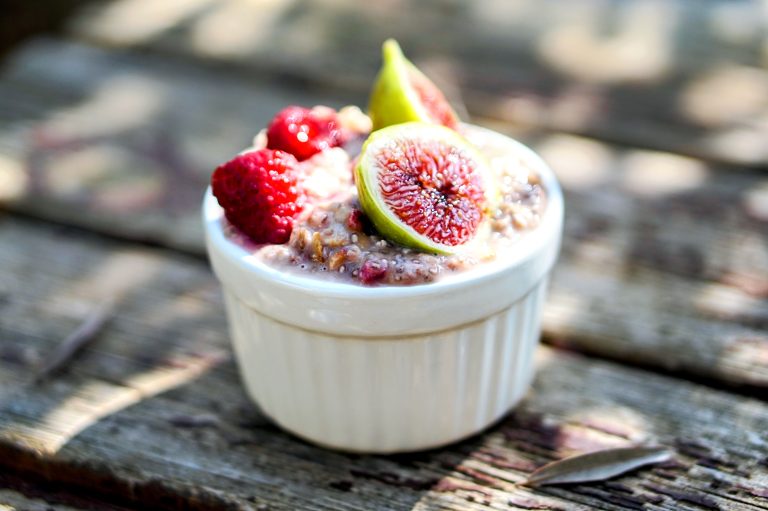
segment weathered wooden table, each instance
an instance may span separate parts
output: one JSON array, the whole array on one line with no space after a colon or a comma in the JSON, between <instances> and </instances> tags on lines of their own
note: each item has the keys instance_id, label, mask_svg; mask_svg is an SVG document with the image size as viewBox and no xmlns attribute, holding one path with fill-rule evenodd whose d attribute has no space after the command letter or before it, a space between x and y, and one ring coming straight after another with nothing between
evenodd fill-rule
<instances>
[{"instance_id":1,"label":"weathered wooden table","mask_svg":"<svg viewBox=\"0 0 768 511\"><path fill-rule=\"evenodd\" d=\"M0 509L480 509L768 509L768 175L768 107L767 36L764 5L748 1L545 1L413 2L404 18L402 1L379 2L364 8L352 1L143 1L101 3L79 12L58 36L32 39L9 54L0 73L0 248ZM516 135L534 146L554 167L566 188L568 212L563 253L552 282L536 383L522 405L488 432L448 448L413 455L361 456L324 451L277 430L244 396L231 356L220 292L204 257L197 209L211 169L246 144L273 113L286 104L362 104L378 63L378 43L390 34L398 37L414 59L449 88L460 90L475 121ZM536 466L573 453L636 443L660 443L676 449L675 461L603 482L533 490L518 485ZM36 383L33 375L93 309L114 300L116 311L96 341L58 373Z\"/></svg>"}]
</instances>

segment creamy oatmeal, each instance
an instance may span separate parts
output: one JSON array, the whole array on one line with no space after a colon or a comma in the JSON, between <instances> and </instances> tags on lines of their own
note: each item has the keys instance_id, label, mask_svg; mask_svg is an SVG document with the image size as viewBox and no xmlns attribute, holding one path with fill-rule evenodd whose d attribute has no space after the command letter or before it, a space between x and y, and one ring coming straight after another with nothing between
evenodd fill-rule
<instances>
[{"instance_id":1,"label":"creamy oatmeal","mask_svg":"<svg viewBox=\"0 0 768 511\"><path fill-rule=\"evenodd\" d=\"M305 161L307 177L304 184L310 199L304 211L297 220L290 239L287 244L253 246L232 227L229 233L251 249L266 263L284 270L323 278L362 284L408 285L428 283L455 272L465 270L508 253L525 233L537 226L546 205L546 195L537 175L503 138L488 136L486 130L464 125L462 132L488 159L501 193L501 199L493 215L485 219L474 239L452 255L434 255L395 245L377 235L359 207L351 168L363 142L361 138L354 139L343 147L322 152Z\"/></svg>"}]
</instances>

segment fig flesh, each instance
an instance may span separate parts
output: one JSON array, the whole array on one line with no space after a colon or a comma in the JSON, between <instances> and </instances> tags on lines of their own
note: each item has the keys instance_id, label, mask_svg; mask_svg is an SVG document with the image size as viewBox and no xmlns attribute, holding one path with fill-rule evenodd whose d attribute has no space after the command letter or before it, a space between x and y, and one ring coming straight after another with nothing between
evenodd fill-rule
<instances>
[{"instance_id":1,"label":"fig flesh","mask_svg":"<svg viewBox=\"0 0 768 511\"><path fill-rule=\"evenodd\" d=\"M442 254L454 253L474 237L484 217L488 204L488 191L494 189L488 165L483 156L459 134L443 126L420 122L410 122L387 127L373 133L364 145L354 173L361 206L381 235L393 242L427 252Z\"/></svg>"}]
</instances>

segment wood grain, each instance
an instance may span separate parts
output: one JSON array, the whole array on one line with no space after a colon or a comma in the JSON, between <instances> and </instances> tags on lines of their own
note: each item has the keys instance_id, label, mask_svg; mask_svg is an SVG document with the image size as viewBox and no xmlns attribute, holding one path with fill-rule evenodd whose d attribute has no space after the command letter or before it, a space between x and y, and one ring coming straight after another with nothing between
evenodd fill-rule
<instances>
[{"instance_id":1,"label":"wood grain","mask_svg":"<svg viewBox=\"0 0 768 511\"><path fill-rule=\"evenodd\" d=\"M14 511L18 510L33 511L47 511L54 509L49 502L41 499L29 498L20 493L10 490L0 488L0 511ZM58 505L57 508L62 511L84 511L85 508Z\"/></svg>"},{"instance_id":2,"label":"wood grain","mask_svg":"<svg viewBox=\"0 0 768 511\"><path fill-rule=\"evenodd\" d=\"M288 103L327 103L338 106L342 103L327 96L319 96L211 75L211 69L194 65L174 65L163 60L110 52L54 40L39 40L26 46L10 59L0 79L0 117L3 121L0 137L0 202L14 202L23 198L26 211L146 241L160 242L188 250L200 250L199 215L189 215L191 205L199 202L210 173L215 166L251 143L253 136L273 114Z\"/></svg>"},{"instance_id":3,"label":"wood grain","mask_svg":"<svg viewBox=\"0 0 768 511\"><path fill-rule=\"evenodd\" d=\"M377 457L339 454L313 447L274 428L246 399L230 357L219 288L203 262L165 250L144 248L9 216L0 221L0 289L4 291L1 337L0 380L15 387L0 403L0 464L33 477L121 501L168 509L403 509L554 509L751 510L766 509L768 443L759 433L768 429L768 404L654 374L544 348L540 349L538 379L523 405L488 432L449 448L412 455ZM537 490L517 486L537 466L565 455L633 443L657 443L673 446L678 453L673 463L639 471L610 482ZM89 346L68 372L41 386L27 386L28 374L68 329L105 295L120 297L119 310L96 344Z\"/></svg>"},{"instance_id":4,"label":"wood grain","mask_svg":"<svg viewBox=\"0 0 768 511\"><path fill-rule=\"evenodd\" d=\"M71 35L96 44L209 60L225 64L244 73L329 87L365 96L380 63L380 43L388 37L397 37L411 56L455 96L463 96L471 114L510 121L523 126L578 133L618 142L733 162L763 165L768 161L768 150L764 145L768 99L765 44L767 38L764 7L757 0L624 0L620 2L572 1L566 6L556 0L523 0L439 1L391 0L373 5L347 0L266 1L238 0L217 3L210 0L189 0L158 9L153 2L107 2L85 10L71 24Z\"/></svg>"},{"instance_id":5,"label":"wood grain","mask_svg":"<svg viewBox=\"0 0 768 511\"><path fill-rule=\"evenodd\" d=\"M131 508L114 506L80 496L74 497L63 492L46 487L47 493L33 486L29 482L14 480L14 484L21 486L24 491L4 487L0 483L0 511L123 511L127 511Z\"/></svg>"},{"instance_id":6,"label":"wood grain","mask_svg":"<svg viewBox=\"0 0 768 511\"><path fill-rule=\"evenodd\" d=\"M739 385L768 386L768 215L768 182L762 174L666 153L606 144L595 140L563 134L541 134L525 138L553 165L566 190L567 216L562 258L555 272L544 327L546 338L552 343L623 361L688 373ZM268 83L236 79L226 74L210 75L207 69L153 57L111 52L63 42L40 40L26 47L11 61L0 79L0 110L8 121L0 133L0 196L12 210L125 238L151 242L202 255L203 251L198 206L212 168L249 143L251 137L277 109L290 102L341 104L338 98L276 88ZM510 132L508 124L485 121L488 126Z\"/></svg>"}]
</instances>

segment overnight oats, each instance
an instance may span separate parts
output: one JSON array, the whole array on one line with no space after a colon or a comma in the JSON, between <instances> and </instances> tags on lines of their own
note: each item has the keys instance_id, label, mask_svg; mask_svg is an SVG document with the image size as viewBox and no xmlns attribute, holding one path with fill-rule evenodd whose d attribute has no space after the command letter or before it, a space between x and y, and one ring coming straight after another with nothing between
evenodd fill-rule
<instances>
[{"instance_id":1,"label":"overnight oats","mask_svg":"<svg viewBox=\"0 0 768 511\"><path fill-rule=\"evenodd\" d=\"M282 269L345 282L373 285L410 285L431 282L457 271L467 270L478 264L501 257L528 231L536 227L546 204L546 196L538 175L510 146L495 138L489 138L486 130L463 124L458 131L475 145L488 164L492 179L496 184L497 202L478 226L473 238L453 253L445 254L403 246L379 233L361 207L353 175L353 163L359 154L363 134L358 134L347 144L321 152L300 164L304 178L303 189L306 197L302 211L295 220L288 241L282 244L257 245L233 226L229 230L230 236L246 246L267 263ZM337 118L363 128L371 124L357 108L342 109ZM253 152L266 146L265 136L258 136ZM432 201L444 200L438 191Z\"/></svg>"},{"instance_id":2,"label":"overnight oats","mask_svg":"<svg viewBox=\"0 0 768 511\"><path fill-rule=\"evenodd\" d=\"M536 154L516 141L489 130L461 122L436 86L404 57L395 41L384 43L384 64L374 84L367 114L352 105L337 111L326 106L284 108L254 138L253 145L216 169L203 208L209 253L215 272L223 285L233 341L246 388L265 413L285 428L316 443L353 451L390 452L413 450L445 444L483 429L506 413L528 389L547 278L559 250L563 211L561 191L552 173Z\"/></svg>"}]
</instances>

